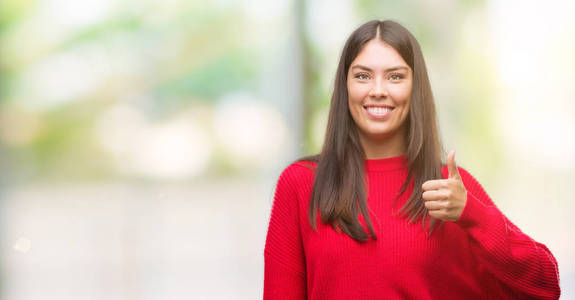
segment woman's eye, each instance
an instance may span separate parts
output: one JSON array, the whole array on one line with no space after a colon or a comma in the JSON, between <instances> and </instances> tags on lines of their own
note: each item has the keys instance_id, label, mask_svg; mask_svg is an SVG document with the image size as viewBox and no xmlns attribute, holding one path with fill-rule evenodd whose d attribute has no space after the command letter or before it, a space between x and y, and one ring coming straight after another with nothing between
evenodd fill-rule
<instances>
[{"instance_id":1,"label":"woman's eye","mask_svg":"<svg viewBox=\"0 0 575 300\"><path fill-rule=\"evenodd\" d=\"M390 79L394 81L400 80L404 77L402 75L396 74L392 74L390 77Z\"/></svg>"},{"instance_id":2,"label":"woman's eye","mask_svg":"<svg viewBox=\"0 0 575 300\"><path fill-rule=\"evenodd\" d=\"M354 77L361 80L365 80L369 79L369 76L366 74L358 74Z\"/></svg>"}]
</instances>

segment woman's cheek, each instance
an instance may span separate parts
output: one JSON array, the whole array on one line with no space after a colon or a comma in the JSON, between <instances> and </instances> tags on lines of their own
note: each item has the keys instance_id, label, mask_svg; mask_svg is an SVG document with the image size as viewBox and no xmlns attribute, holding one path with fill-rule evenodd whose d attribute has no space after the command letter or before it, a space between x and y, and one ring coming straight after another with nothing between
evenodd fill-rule
<instances>
[{"instance_id":1,"label":"woman's cheek","mask_svg":"<svg viewBox=\"0 0 575 300\"><path fill-rule=\"evenodd\" d=\"M363 99L366 98L369 93L369 87L367 86L359 86L354 89L354 99L355 97L356 101L363 102Z\"/></svg>"},{"instance_id":2,"label":"woman's cheek","mask_svg":"<svg viewBox=\"0 0 575 300\"><path fill-rule=\"evenodd\" d=\"M348 86L348 91L350 100L352 103L356 102L358 98L357 94L358 94L357 88L356 87L352 85L353 86Z\"/></svg>"},{"instance_id":3,"label":"woman's cheek","mask_svg":"<svg viewBox=\"0 0 575 300\"><path fill-rule=\"evenodd\" d=\"M399 97L399 98L403 97L403 96L405 92L405 88L400 85L394 84L396 85L390 85L388 88L389 93L394 97Z\"/></svg>"}]
</instances>

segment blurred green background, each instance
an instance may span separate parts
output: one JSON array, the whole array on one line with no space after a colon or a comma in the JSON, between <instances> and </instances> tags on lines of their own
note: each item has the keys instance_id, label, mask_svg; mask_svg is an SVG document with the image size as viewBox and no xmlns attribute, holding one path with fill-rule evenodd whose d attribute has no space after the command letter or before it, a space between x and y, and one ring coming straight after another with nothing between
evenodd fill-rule
<instances>
[{"instance_id":1,"label":"blurred green background","mask_svg":"<svg viewBox=\"0 0 575 300\"><path fill-rule=\"evenodd\" d=\"M156 0L4 0L0 4L0 299L258 299L263 295L263 249L275 183L282 169L297 157L318 152L322 144L335 71L344 40L357 26L371 19L394 19L410 29L422 46L438 110L441 134L446 150L457 149L457 162L473 174L482 184L505 215L531 237L547 245L559 261L563 299L575 298L575 237L569 229L574 228L575 196L575 54L575 3L568 1L463 1L285 0L271 1L225 0L210 1Z\"/></svg>"}]
</instances>

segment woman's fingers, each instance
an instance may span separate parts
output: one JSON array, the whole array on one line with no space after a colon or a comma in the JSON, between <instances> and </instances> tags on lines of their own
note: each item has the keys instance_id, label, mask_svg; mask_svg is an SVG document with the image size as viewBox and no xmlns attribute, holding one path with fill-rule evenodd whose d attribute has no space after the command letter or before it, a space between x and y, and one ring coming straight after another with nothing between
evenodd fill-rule
<instances>
[{"instance_id":1,"label":"woman's fingers","mask_svg":"<svg viewBox=\"0 0 575 300\"><path fill-rule=\"evenodd\" d=\"M448 186L448 179L440 179L436 180L429 180L425 182L422 186L422 189L425 191L436 190L449 187Z\"/></svg>"},{"instance_id":2,"label":"woman's fingers","mask_svg":"<svg viewBox=\"0 0 575 300\"><path fill-rule=\"evenodd\" d=\"M428 210L432 211L435 210L439 210L447 208L447 203L443 201L425 201L425 206Z\"/></svg>"},{"instance_id":3,"label":"woman's fingers","mask_svg":"<svg viewBox=\"0 0 575 300\"><path fill-rule=\"evenodd\" d=\"M422 197L424 201L432 201L443 200L447 199L449 195L449 191L441 189L439 190L431 190L423 192Z\"/></svg>"}]
</instances>

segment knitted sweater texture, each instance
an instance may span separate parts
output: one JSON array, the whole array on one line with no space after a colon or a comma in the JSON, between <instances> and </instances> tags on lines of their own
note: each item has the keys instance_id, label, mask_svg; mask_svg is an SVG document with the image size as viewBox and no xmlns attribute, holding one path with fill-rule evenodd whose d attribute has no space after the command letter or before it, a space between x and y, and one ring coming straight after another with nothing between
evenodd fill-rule
<instances>
[{"instance_id":1,"label":"knitted sweater texture","mask_svg":"<svg viewBox=\"0 0 575 300\"><path fill-rule=\"evenodd\" d=\"M312 229L308 217L308 212L314 178L315 163L299 161L290 165L283 170L277 182L264 249L264 300L279 299L442 299L558 299L560 294L558 266L554 256L545 245L534 240L520 230L499 210L479 183L464 168L458 168L467 192L467 202L460 218L454 222L447 221L440 227L436 227L430 237L422 227L421 220L409 224L407 218L397 213L407 200L410 190L397 200L392 210L393 199L407 176L407 164L404 155L390 158L365 160L365 175L368 181L368 204L371 220L377 239L359 243L346 234L336 232L330 224L323 224L317 217L317 232ZM443 176L447 179L447 166L442 169ZM361 224L365 225L364 217L357 215Z\"/></svg>"}]
</instances>

